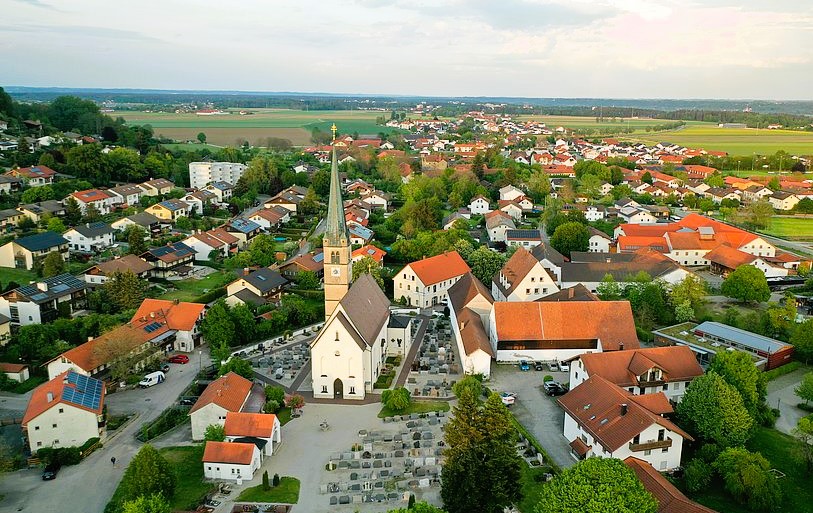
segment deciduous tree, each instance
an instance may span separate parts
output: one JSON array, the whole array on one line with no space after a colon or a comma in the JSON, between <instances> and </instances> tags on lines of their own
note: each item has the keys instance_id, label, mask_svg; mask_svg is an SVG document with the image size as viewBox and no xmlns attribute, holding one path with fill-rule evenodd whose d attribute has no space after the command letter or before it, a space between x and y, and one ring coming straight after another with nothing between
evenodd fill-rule
<instances>
[{"instance_id":1,"label":"deciduous tree","mask_svg":"<svg viewBox=\"0 0 813 513\"><path fill-rule=\"evenodd\" d=\"M802 380L798 386L794 390L795 394L800 398L804 400L806 405L813 400L813 372L808 372L803 376Z\"/></svg>"},{"instance_id":2,"label":"deciduous tree","mask_svg":"<svg viewBox=\"0 0 813 513\"><path fill-rule=\"evenodd\" d=\"M212 441L221 442L225 440L225 433L224 426L219 424L211 424L206 427L204 434L204 441Z\"/></svg>"},{"instance_id":3,"label":"deciduous tree","mask_svg":"<svg viewBox=\"0 0 813 513\"><path fill-rule=\"evenodd\" d=\"M723 295L736 299L742 302L766 302L770 297L770 292L765 275L761 270L751 265L741 265L736 269L726 278L721 287L721 291Z\"/></svg>"},{"instance_id":4,"label":"deciduous tree","mask_svg":"<svg viewBox=\"0 0 813 513\"><path fill-rule=\"evenodd\" d=\"M381 276L381 265L368 255L365 256L353 263L352 269L353 281L355 281L363 274L369 274L376 282L383 291L384 287L384 282Z\"/></svg>"},{"instance_id":5,"label":"deciduous tree","mask_svg":"<svg viewBox=\"0 0 813 513\"><path fill-rule=\"evenodd\" d=\"M143 495L135 499L125 502L122 506L122 513L169 513L173 510L165 498L160 494L152 494L148 496Z\"/></svg>"},{"instance_id":6,"label":"deciduous tree","mask_svg":"<svg viewBox=\"0 0 813 513\"><path fill-rule=\"evenodd\" d=\"M114 305L120 310L137 309L145 297L146 287L146 283L137 276L129 269L122 271L114 271L108 278L104 285L104 289L107 296Z\"/></svg>"},{"instance_id":7,"label":"deciduous tree","mask_svg":"<svg viewBox=\"0 0 813 513\"><path fill-rule=\"evenodd\" d=\"M574 222L568 222L556 228L553 235L550 240L552 246L560 253L565 256L570 257L571 252L582 251L587 251L589 247L589 240L590 236L587 227L580 223Z\"/></svg>"},{"instance_id":8,"label":"deciduous tree","mask_svg":"<svg viewBox=\"0 0 813 513\"><path fill-rule=\"evenodd\" d=\"M148 247L145 239L147 235L145 230L140 226L134 225L127 229L128 254L140 255L147 251Z\"/></svg>"},{"instance_id":9,"label":"deciduous tree","mask_svg":"<svg viewBox=\"0 0 813 513\"><path fill-rule=\"evenodd\" d=\"M716 373L738 391L743 400L744 405L752 417L757 417L761 406L764 404L767 393L767 381L764 373L757 368L748 354L741 351L721 351L713 358L708 370Z\"/></svg>"},{"instance_id":10,"label":"deciduous tree","mask_svg":"<svg viewBox=\"0 0 813 513\"><path fill-rule=\"evenodd\" d=\"M722 478L726 490L730 493L739 501L755 511L775 511L781 506L782 492L775 476L770 471L771 463L759 453L752 453L741 447L732 447L724 450L713 465Z\"/></svg>"},{"instance_id":11,"label":"deciduous tree","mask_svg":"<svg viewBox=\"0 0 813 513\"><path fill-rule=\"evenodd\" d=\"M133 500L141 496L148 496L154 494L160 494L165 497L172 497L176 484L176 477L169 462L151 445L144 445L134 457L124 474L120 484L121 496L124 501Z\"/></svg>"},{"instance_id":12,"label":"deciduous tree","mask_svg":"<svg viewBox=\"0 0 813 513\"><path fill-rule=\"evenodd\" d=\"M813 319L807 319L802 323L797 325L790 339L790 343L794 346L795 356L806 363L810 362L813 358Z\"/></svg>"},{"instance_id":13,"label":"deciduous tree","mask_svg":"<svg viewBox=\"0 0 813 513\"><path fill-rule=\"evenodd\" d=\"M250 362L247 360L234 356L233 356L224 364L220 368L218 372L220 376L224 375L230 372L232 372L252 381L254 378L254 372Z\"/></svg>"},{"instance_id":14,"label":"deciduous tree","mask_svg":"<svg viewBox=\"0 0 813 513\"><path fill-rule=\"evenodd\" d=\"M466 261L471 269L472 274L478 278L482 283L490 283L493 277L503 266L507 260L506 255L489 250L486 246L481 246L469 254Z\"/></svg>"},{"instance_id":15,"label":"deciduous tree","mask_svg":"<svg viewBox=\"0 0 813 513\"><path fill-rule=\"evenodd\" d=\"M677 407L678 414L690 431L707 441L713 442L723 447L742 446L750 436L754 421L745 406L739 392L713 371L692 380L682 400Z\"/></svg>"},{"instance_id":16,"label":"deciduous tree","mask_svg":"<svg viewBox=\"0 0 813 513\"><path fill-rule=\"evenodd\" d=\"M382 392L381 397L382 404L393 412L403 412L408 408L411 402L411 394L405 387L397 387L394 389L387 389Z\"/></svg>"}]
</instances>

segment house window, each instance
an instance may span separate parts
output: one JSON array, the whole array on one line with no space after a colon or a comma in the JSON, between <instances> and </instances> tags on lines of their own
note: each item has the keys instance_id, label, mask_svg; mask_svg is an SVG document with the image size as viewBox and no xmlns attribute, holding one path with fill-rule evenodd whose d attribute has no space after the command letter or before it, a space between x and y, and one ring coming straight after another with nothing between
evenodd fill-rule
<instances>
[{"instance_id":1,"label":"house window","mask_svg":"<svg viewBox=\"0 0 813 513\"><path fill-rule=\"evenodd\" d=\"M665 438L665 431L664 429L660 429L658 432L658 441L663 441Z\"/></svg>"},{"instance_id":2,"label":"house window","mask_svg":"<svg viewBox=\"0 0 813 513\"><path fill-rule=\"evenodd\" d=\"M40 426L35 426L35 431L38 431L40 428Z\"/></svg>"},{"instance_id":3,"label":"house window","mask_svg":"<svg viewBox=\"0 0 813 513\"><path fill-rule=\"evenodd\" d=\"M635 436L633 439L633 444L637 444L640 443L640 434L636 435Z\"/></svg>"},{"instance_id":4,"label":"house window","mask_svg":"<svg viewBox=\"0 0 813 513\"><path fill-rule=\"evenodd\" d=\"M328 393L328 390L326 385L322 385L322 389L321 393Z\"/></svg>"},{"instance_id":5,"label":"house window","mask_svg":"<svg viewBox=\"0 0 813 513\"><path fill-rule=\"evenodd\" d=\"M666 470L667 466L667 461L661 461L660 464L660 470Z\"/></svg>"},{"instance_id":6,"label":"house window","mask_svg":"<svg viewBox=\"0 0 813 513\"><path fill-rule=\"evenodd\" d=\"M537 294L539 293L539 288L534 288L534 293Z\"/></svg>"},{"instance_id":7,"label":"house window","mask_svg":"<svg viewBox=\"0 0 813 513\"><path fill-rule=\"evenodd\" d=\"M664 448L662 449L662 453L667 453L669 449L667 446L666 448Z\"/></svg>"},{"instance_id":8,"label":"house window","mask_svg":"<svg viewBox=\"0 0 813 513\"><path fill-rule=\"evenodd\" d=\"M53 425L52 423L52 428L57 428L57 424L55 422Z\"/></svg>"},{"instance_id":9,"label":"house window","mask_svg":"<svg viewBox=\"0 0 813 513\"><path fill-rule=\"evenodd\" d=\"M645 450L644 453L645 456L650 456L651 454L651 450Z\"/></svg>"},{"instance_id":10,"label":"house window","mask_svg":"<svg viewBox=\"0 0 813 513\"><path fill-rule=\"evenodd\" d=\"M663 391L667 391L668 389L668 383L662 386Z\"/></svg>"},{"instance_id":11,"label":"house window","mask_svg":"<svg viewBox=\"0 0 813 513\"><path fill-rule=\"evenodd\" d=\"M58 413L62 414L63 412L64 414L64 410L63 408L59 408L58 411Z\"/></svg>"},{"instance_id":12,"label":"house window","mask_svg":"<svg viewBox=\"0 0 813 513\"><path fill-rule=\"evenodd\" d=\"M528 288L526 288L526 294L530 294L530 289Z\"/></svg>"},{"instance_id":13,"label":"house window","mask_svg":"<svg viewBox=\"0 0 813 513\"><path fill-rule=\"evenodd\" d=\"M355 388L354 386L350 386L349 394L354 395L355 395Z\"/></svg>"}]
</instances>

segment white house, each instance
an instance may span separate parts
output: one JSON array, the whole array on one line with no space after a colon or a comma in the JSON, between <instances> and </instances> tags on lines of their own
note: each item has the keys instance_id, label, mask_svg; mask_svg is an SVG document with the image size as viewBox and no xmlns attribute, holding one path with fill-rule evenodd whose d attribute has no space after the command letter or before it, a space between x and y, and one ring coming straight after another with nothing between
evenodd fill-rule
<instances>
[{"instance_id":1,"label":"white house","mask_svg":"<svg viewBox=\"0 0 813 513\"><path fill-rule=\"evenodd\" d=\"M252 382L232 372L230 372L210 383L190 410L189 414L191 422L193 440L203 440L206 428L210 425L224 425L227 413L244 411L252 413L260 412L264 404L264 392L260 386L258 391L252 391Z\"/></svg>"},{"instance_id":2,"label":"white house","mask_svg":"<svg viewBox=\"0 0 813 513\"><path fill-rule=\"evenodd\" d=\"M399 300L404 299L408 305L424 308L440 304L446 296L448 288L462 276L470 271L469 267L456 251L452 251L414 262L410 263L398 272L394 278L394 299Z\"/></svg>"},{"instance_id":3,"label":"white house","mask_svg":"<svg viewBox=\"0 0 813 513\"><path fill-rule=\"evenodd\" d=\"M486 214L492 211L490 207L488 199L480 195L472 199L472 200L468 207L472 214L473 215L481 215Z\"/></svg>"},{"instance_id":4,"label":"white house","mask_svg":"<svg viewBox=\"0 0 813 513\"><path fill-rule=\"evenodd\" d=\"M311 345L311 355L312 389L316 398L330 398L363 400L366 394L373 392L373 387L384 366L387 353L387 341L390 312L389 307L390 302L370 275L364 273L352 285L336 306Z\"/></svg>"},{"instance_id":5,"label":"white house","mask_svg":"<svg viewBox=\"0 0 813 513\"><path fill-rule=\"evenodd\" d=\"M499 199L503 201L508 201L516 199L524 196L525 194L523 191L512 185L507 185L499 189Z\"/></svg>"},{"instance_id":6,"label":"white house","mask_svg":"<svg viewBox=\"0 0 813 513\"><path fill-rule=\"evenodd\" d=\"M486 227L490 242L506 242L506 232L517 228L512 217L501 210L495 210L485 215Z\"/></svg>"},{"instance_id":7,"label":"white house","mask_svg":"<svg viewBox=\"0 0 813 513\"><path fill-rule=\"evenodd\" d=\"M19 287L0 295L0 314L10 318L11 325L15 327L51 322L57 319L61 313L71 314L79 310L87 308L87 284L82 280L70 274L66 273L52 277L40 279L40 281Z\"/></svg>"},{"instance_id":8,"label":"white house","mask_svg":"<svg viewBox=\"0 0 813 513\"><path fill-rule=\"evenodd\" d=\"M450 319L464 374L480 374L487 378L490 376L490 370L491 362L495 355L489 340L486 328L494 300L486 287L471 273L467 273L460 278L448 291L450 311Z\"/></svg>"},{"instance_id":9,"label":"white house","mask_svg":"<svg viewBox=\"0 0 813 513\"><path fill-rule=\"evenodd\" d=\"M204 470L204 477L213 480L232 480L239 483L253 479L254 473L260 468L262 462L262 454L255 443L239 443L207 441L202 459Z\"/></svg>"},{"instance_id":10,"label":"white house","mask_svg":"<svg viewBox=\"0 0 813 513\"><path fill-rule=\"evenodd\" d=\"M193 162L189 164L190 187L201 189L213 182L224 181L235 185L247 168L246 164L226 162Z\"/></svg>"},{"instance_id":11,"label":"white house","mask_svg":"<svg viewBox=\"0 0 813 513\"><path fill-rule=\"evenodd\" d=\"M556 276L551 274L535 256L523 247L519 247L504 265L502 269L494 276L491 285L491 294L496 301L533 301L559 291L556 281Z\"/></svg>"},{"instance_id":12,"label":"white house","mask_svg":"<svg viewBox=\"0 0 813 513\"><path fill-rule=\"evenodd\" d=\"M607 214L606 208L602 206L590 205L584 210L586 221L592 222L600 220L605 218Z\"/></svg>"},{"instance_id":13,"label":"white house","mask_svg":"<svg viewBox=\"0 0 813 513\"><path fill-rule=\"evenodd\" d=\"M789 192L781 191L776 191L768 200L774 209L786 211L792 209L799 203L800 199L797 195Z\"/></svg>"},{"instance_id":14,"label":"white house","mask_svg":"<svg viewBox=\"0 0 813 513\"><path fill-rule=\"evenodd\" d=\"M112 196L106 192L98 189L91 189L72 193L71 195L77 202L83 214L86 212L89 205L93 205L101 215L107 214L111 212L112 202Z\"/></svg>"},{"instance_id":15,"label":"white house","mask_svg":"<svg viewBox=\"0 0 813 513\"><path fill-rule=\"evenodd\" d=\"M102 222L95 222L76 226L66 231L63 235L69 242L69 249L74 252L93 253L101 252L113 245L114 239L114 230L109 224Z\"/></svg>"},{"instance_id":16,"label":"white house","mask_svg":"<svg viewBox=\"0 0 813 513\"><path fill-rule=\"evenodd\" d=\"M102 424L105 393L105 388L103 382L68 370L36 388L32 394L22 420L22 429L32 454L42 448L79 447L89 439L103 436L105 430Z\"/></svg>"},{"instance_id":17,"label":"white house","mask_svg":"<svg viewBox=\"0 0 813 513\"><path fill-rule=\"evenodd\" d=\"M6 374L6 377L13 381L20 383L24 382L29 379L30 375L28 364L14 363L0 363L0 373ZM7 321L4 326L8 328L9 323ZM0 340L2 340L2 336L0 333ZM0 319L0 323L2 323L2 319ZM0 330L2 330L1 326Z\"/></svg>"},{"instance_id":18,"label":"white house","mask_svg":"<svg viewBox=\"0 0 813 513\"><path fill-rule=\"evenodd\" d=\"M612 238L605 233L593 227L588 227L590 234L588 252L609 253L612 240Z\"/></svg>"},{"instance_id":19,"label":"white house","mask_svg":"<svg viewBox=\"0 0 813 513\"><path fill-rule=\"evenodd\" d=\"M663 392L667 399L675 403L680 402L690 382L704 372L692 350L687 346L677 345L600 353L587 353L572 361L570 367L570 387L574 388L593 376L600 376L635 395Z\"/></svg>"},{"instance_id":20,"label":"white house","mask_svg":"<svg viewBox=\"0 0 813 513\"><path fill-rule=\"evenodd\" d=\"M692 441L692 437L664 416L673 412L671 404L662 392L642 395L634 395L596 374L586 380L559 399L559 403L565 411L563 433L566 439L570 441L573 456L579 460L592 456L623 459L633 456L647 462L660 471L667 471L680 466L683 440Z\"/></svg>"},{"instance_id":21,"label":"white house","mask_svg":"<svg viewBox=\"0 0 813 513\"><path fill-rule=\"evenodd\" d=\"M144 190L140 185L134 184L125 184L120 186L112 187L106 191L110 196L110 201L111 206L121 206L119 205L135 206L139 205L140 197L144 194Z\"/></svg>"},{"instance_id":22,"label":"white house","mask_svg":"<svg viewBox=\"0 0 813 513\"><path fill-rule=\"evenodd\" d=\"M266 456L270 456L282 441L281 436L281 425L277 416L273 414L261 413L227 412L224 427L225 440L234 443L248 442L249 438L262 445L261 452Z\"/></svg>"}]
</instances>

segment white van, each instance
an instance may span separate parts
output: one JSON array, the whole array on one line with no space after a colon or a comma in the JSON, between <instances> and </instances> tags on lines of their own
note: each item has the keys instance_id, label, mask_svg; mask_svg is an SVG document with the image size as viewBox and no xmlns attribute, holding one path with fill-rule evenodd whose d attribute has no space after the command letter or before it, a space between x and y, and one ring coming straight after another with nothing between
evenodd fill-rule
<instances>
[{"instance_id":1,"label":"white van","mask_svg":"<svg viewBox=\"0 0 813 513\"><path fill-rule=\"evenodd\" d=\"M138 384L139 387L144 388L150 387L165 381L165 376L164 372L157 371L146 375L144 377Z\"/></svg>"}]
</instances>

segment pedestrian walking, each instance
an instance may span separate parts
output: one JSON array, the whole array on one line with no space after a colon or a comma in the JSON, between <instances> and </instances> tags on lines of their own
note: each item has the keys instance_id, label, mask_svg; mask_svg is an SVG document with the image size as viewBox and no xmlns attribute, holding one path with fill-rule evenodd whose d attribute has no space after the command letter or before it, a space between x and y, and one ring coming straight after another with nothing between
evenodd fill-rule
<instances>
[{"instance_id":1,"label":"pedestrian walking","mask_svg":"<svg viewBox=\"0 0 813 513\"><path fill-rule=\"evenodd\" d=\"M114 467L115 467L116 461L116 457L114 456L112 457L111 458L111 462Z\"/></svg>"}]
</instances>

